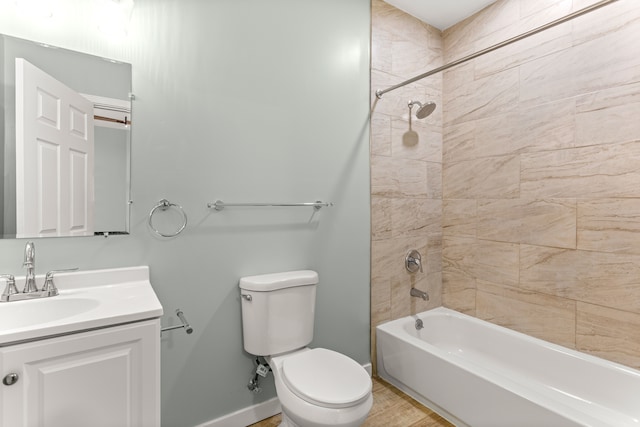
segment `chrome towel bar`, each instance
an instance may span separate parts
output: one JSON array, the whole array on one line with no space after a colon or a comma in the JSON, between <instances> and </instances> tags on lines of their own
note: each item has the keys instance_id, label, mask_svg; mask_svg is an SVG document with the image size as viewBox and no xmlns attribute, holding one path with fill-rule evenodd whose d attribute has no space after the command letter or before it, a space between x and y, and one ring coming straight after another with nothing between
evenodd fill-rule
<instances>
[{"instance_id":1,"label":"chrome towel bar","mask_svg":"<svg viewBox=\"0 0 640 427\"><path fill-rule=\"evenodd\" d=\"M220 211L227 207L232 207L230 206L239 207L312 207L316 210L319 210L323 207L329 207L335 205L331 202L324 202L320 201L301 203L227 203L220 200L217 200L214 202L207 203L207 207L215 209L216 211Z\"/></svg>"}]
</instances>

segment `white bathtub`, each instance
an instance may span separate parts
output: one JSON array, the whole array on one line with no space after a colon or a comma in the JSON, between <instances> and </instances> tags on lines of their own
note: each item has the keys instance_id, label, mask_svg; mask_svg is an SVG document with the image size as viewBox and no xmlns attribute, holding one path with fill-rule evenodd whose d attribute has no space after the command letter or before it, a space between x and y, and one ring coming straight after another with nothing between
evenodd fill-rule
<instances>
[{"instance_id":1,"label":"white bathtub","mask_svg":"<svg viewBox=\"0 0 640 427\"><path fill-rule=\"evenodd\" d=\"M420 314L392 321L377 327L377 353L378 375L458 426L489 427L562 427L577 426L640 427L640 371L553 344L444 308L438 308ZM420 317L425 327L416 331L415 322Z\"/></svg>"}]
</instances>

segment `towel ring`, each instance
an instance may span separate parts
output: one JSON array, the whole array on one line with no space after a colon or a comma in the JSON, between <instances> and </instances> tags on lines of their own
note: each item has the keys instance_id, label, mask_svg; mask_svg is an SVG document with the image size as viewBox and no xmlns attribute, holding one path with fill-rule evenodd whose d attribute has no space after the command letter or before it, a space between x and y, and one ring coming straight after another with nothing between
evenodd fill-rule
<instances>
[{"instance_id":1,"label":"towel ring","mask_svg":"<svg viewBox=\"0 0 640 427\"><path fill-rule=\"evenodd\" d=\"M157 234L163 237L174 237L181 233L185 228L187 224L187 216L185 212L181 206L177 204L169 202L167 199L162 199L153 207L149 213L148 223L151 229ZM153 222L152 220L153 216L158 209L164 211L171 207L176 207L181 213L183 217L183 223L175 233L170 234L166 234L161 232L153 226Z\"/></svg>"}]
</instances>

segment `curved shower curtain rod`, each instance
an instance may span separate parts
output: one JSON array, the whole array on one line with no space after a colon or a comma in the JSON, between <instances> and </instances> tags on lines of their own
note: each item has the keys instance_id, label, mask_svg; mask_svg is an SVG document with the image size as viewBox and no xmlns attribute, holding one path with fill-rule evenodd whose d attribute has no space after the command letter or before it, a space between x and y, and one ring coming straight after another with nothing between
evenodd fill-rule
<instances>
[{"instance_id":1,"label":"curved shower curtain rod","mask_svg":"<svg viewBox=\"0 0 640 427\"><path fill-rule=\"evenodd\" d=\"M579 16L586 14L618 0L603 0L589 6L529 31L474 53L460 59L456 60L417 76L395 85L383 90L379 89L376 92L376 98L381 99L384 94L437 73L458 65L523 39L541 32L545 30L573 19Z\"/></svg>"}]
</instances>

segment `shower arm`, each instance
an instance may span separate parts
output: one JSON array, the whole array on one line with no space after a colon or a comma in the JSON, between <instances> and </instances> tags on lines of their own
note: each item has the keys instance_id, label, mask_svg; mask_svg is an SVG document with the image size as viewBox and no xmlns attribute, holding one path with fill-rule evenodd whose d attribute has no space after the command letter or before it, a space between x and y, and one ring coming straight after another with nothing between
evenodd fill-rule
<instances>
[{"instance_id":1,"label":"shower arm","mask_svg":"<svg viewBox=\"0 0 640 427\"><path fill-rule=\"evenodd\" d=\"M514 37L474 53L436 68L383 90L379 88L376 92L376 98L381 99L384 94L435 74L461 64L498 49L536 34L590 12L619 0L603 0L572 13Z\"/></svg>"}]
</instances>

